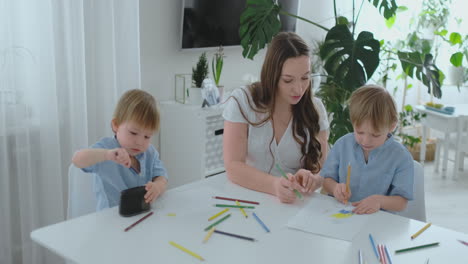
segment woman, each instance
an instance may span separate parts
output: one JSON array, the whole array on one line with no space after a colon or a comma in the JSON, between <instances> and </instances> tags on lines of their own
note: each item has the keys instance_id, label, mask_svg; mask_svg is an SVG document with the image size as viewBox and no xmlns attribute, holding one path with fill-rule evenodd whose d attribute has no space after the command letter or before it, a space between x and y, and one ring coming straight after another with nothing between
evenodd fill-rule
<instances>
[{"instance_id":1,"label":"woman","mask_svg":"<svg viewBox=\"0 0 468 264\"><path fill-rule=\"evenodd\" d=\"M320 100L312 96L310 76L310 62L309 49L305 42L295 33L283 32L275 36L269 46L262 69L260 82L255 83L244 89L235 90L228 101L223 114L225 119L224 128L224 162L228 177L233 182L247 188L276 195L282 203L293 203L296 198L294 188L304 194L310 194L321 186L323 180L319 172L327 153L328 127L328 122L325 109ZM275 165L277 164L288 173L288 179L283 178Z\"/></svg>"}]
</instances>

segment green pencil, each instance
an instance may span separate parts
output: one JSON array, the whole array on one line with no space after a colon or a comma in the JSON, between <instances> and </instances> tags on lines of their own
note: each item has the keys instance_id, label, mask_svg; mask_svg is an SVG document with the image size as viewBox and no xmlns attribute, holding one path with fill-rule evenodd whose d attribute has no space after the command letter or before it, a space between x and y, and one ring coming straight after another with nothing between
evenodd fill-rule
<instances>
[{"instance_id":1,"label":"green pencil","mask_svg":"<svg viewBox=\"0 0 468 264\"><path fill-rule=\"evenodd\" d=\"M255 207L253 206L236 205L235 205L219 204L215 204L216 207L222 207L237 208L255 209Z\"/></svg>"},{"instance_id":2,"label":"green pencil","mask_svg":"<svg viewBox=\"0 0 468 264\"><path fill-rule=\"evenodd\" d=\"M400 253L413 250L424 248L428 247L435 246L439 245L439 242L434 242L436 243L426 244L422 245L408 248L400 249L395 251L395 253Z\"/></svg>"},{"instance_id":3,"label":"green pencil","mask_svg":"<svg viewBox=\"0 0 468 264\"><path fill-rule=\"evenodd\" d=\"M208 231L208 230L222 222L226 219L232 215L230 214L229 214L224 217L215 222L204 229L204 231Z\"/></svg>"},{"instance_id":4,"label":"green pencil","mask_svg":"<svg viewBox=\"0 0 468 264\"><path fill-rule=\"evenodd\" d=\"M277 168L285 179L289 179L288 178L285 173L280 166L277 163L275 164ZM303 197L302 195L298 190L294 189L294 192L299 199L302 199Z\"/></svg>"}]
</instances>

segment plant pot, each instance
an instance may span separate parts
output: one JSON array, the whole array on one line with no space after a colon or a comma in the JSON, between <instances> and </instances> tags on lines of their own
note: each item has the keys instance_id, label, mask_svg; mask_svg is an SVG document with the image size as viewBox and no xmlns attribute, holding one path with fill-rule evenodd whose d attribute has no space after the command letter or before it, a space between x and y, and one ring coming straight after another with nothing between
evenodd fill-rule
<instances>
[{"instance_id":1,"label":"plant pot","mask_svg":"<svg viewBox=\"0 0 468 264\"><path fill-rule=\"evenodd\" d=\"M436 144L436 140L434 139L428 139L426 144L426 148L425 161L434 161L435 155ZM415 144L413 147L407 147L410 152L412 155L414 160L419 161L420 161L420 153L421 143L417 143L419 144Z\"/></svg>"},{"instance_id":2,"label":"plant pot","mask_svg":"<svg viewBox=\"0 0 468 264\"><path fill-rule=\"evenodd\" d=\"M190 89L189 87L189 104L195 105L199 105L201 106L203 102L203 98L201 93L202 89L200 88L195 87L191 87Z\"/></svg>"}]
</instances>

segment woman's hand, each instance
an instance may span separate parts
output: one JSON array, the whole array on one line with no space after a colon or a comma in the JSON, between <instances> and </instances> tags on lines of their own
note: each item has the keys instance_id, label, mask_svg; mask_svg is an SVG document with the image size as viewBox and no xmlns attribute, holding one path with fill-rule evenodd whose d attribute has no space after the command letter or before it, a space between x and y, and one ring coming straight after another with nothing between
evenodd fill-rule
<instances>
[{"instance_id":1,"label":"woman's hand","mask_svg":"<svg viewBox=\"0 0 468 264\"><path fill-rule=\"evenodd\" d=\"M295 193L293 191L293 182L288 179L283 178L285 177L277 177L274 182L274 186L275 194L279 199L281 202L286 203L292 203L295 201L296 197Z\"/></svg>"},{"instance_id":2,"label":"woman's hand","mask_svg":"<svg viewBox=\"0 0 468 264\"><path fill-rule=\"evenodd\" d=\"M353 212L357 214L371 214L377 212L381 207L379 196L375 195L372 195L360 201L351 204L357 208L353 208Z\"/></svg>"},{"instance_id":3,"label":"woman's hand","mask_svg":"<svg viewBox=\"0 0 468 264\"><path fill-rule=\"evenodd\" d=\"M346 184L342 183L337 183L335 186L333 193L334 196L339 202L344 203L349 200L349 199L351 196L351 191L347 192L346 189Z\"/></svg>"},{"instance_id":4,"label":"woman's hand","mask_svg":"<svg viewBox=\"0 0 468 264\"><path fill-rule=\"evenodd\" d=\"M107 151L106 156L107 160L111 160L128 168L130 168L131 164L131 159L126 149L122 148L116 148Z\"/></svg>"},{"instance_id":5,"label":"woman's hand","mask_svg":"<svg viewBox=\"0 0 468 264\"><path fill-rule=\"evenodd\" d=\"M292 179L293 185L293 187L299 191L303 194L310 194L320 187L321 187L323 180L323 179L320 175L316 174L314 174L308 170L302 169L301 169L297 171L295 175L288 174L289 178Z\"/></svg>"}]
</instances>

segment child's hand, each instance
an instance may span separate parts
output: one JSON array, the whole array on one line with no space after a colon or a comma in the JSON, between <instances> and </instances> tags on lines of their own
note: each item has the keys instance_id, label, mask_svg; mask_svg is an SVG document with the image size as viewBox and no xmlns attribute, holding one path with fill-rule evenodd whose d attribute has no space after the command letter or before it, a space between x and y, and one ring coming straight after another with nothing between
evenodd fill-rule
<instances>
[{"instance_id":1,"label":"child's hand","mask_svg":"<svg viewBox=\"0 0 468 264\"><path fill-rule=\"evenodd\" d=\"M301 169L299 170L298 170L294 176L293 176L289 174L290 179L292 179L293 183L293 187L299 191L304 194L309 194L311 193L321 186L322 183L321 178L319 175L315 175L311 172L309 170Z\"/></svg>"},{"instance_id":2,"label":"child's hand","mask_svg":"<svg viewBox=\"0 0 468 264\"><path fill-rule=\"evenodd\" d=\"M144 197L146 203L152 203L163 191L163 187L155 182L149 181L145 186L145 190L147 191Z\"/></svg>"},{"instance_id":3,"label":"child's hand","mask_svg":"<svg viewBox=\"0 0 468 264\"><path fill-rule=\"evenodd\" d=\"M111 160L128 168L130 168L131 164L131 160L130 156L127 151L123 148L116 148L107 151L106 156L107 160Z\"/></svg>"},{"instance_id":4,"label":"child's hand","mask_svg":"<svg viewBox=\"0 0 468 264\"><path fill-rule=\"evenodd\" d=\"M292 203L295 201L296 197L295 193L293 191L293 185L292 181L289 180L282 177L279 177L275 179L274 185L275 195L278 197L281 202L286 203Z\"/></svg>"},{"instance_id":5,"label":"child's hand","mask_svg":"<svg viewBox=\"0 0 468 264\"><path fill-rule=\"evenodd\" d=\"M342 183L337 183L333 192L334 197L339 201L339 202L344 203L349 200L349 199L351 196L351 191L348 193L346 190L346 184Z\"/></svg>"},{"instance_id":6,"label":"child's hand","mask_svg":"<svg viewBox=\"0 0 468 264\"><path fill-rule=\"evenodd\" d=\"M357 208L353 208L353 212L357 214L371 214L376 212L380 210L381 206L379 198L376 195L372 195L360 201L351 204Z\"/></svg>"}]
</instances>

